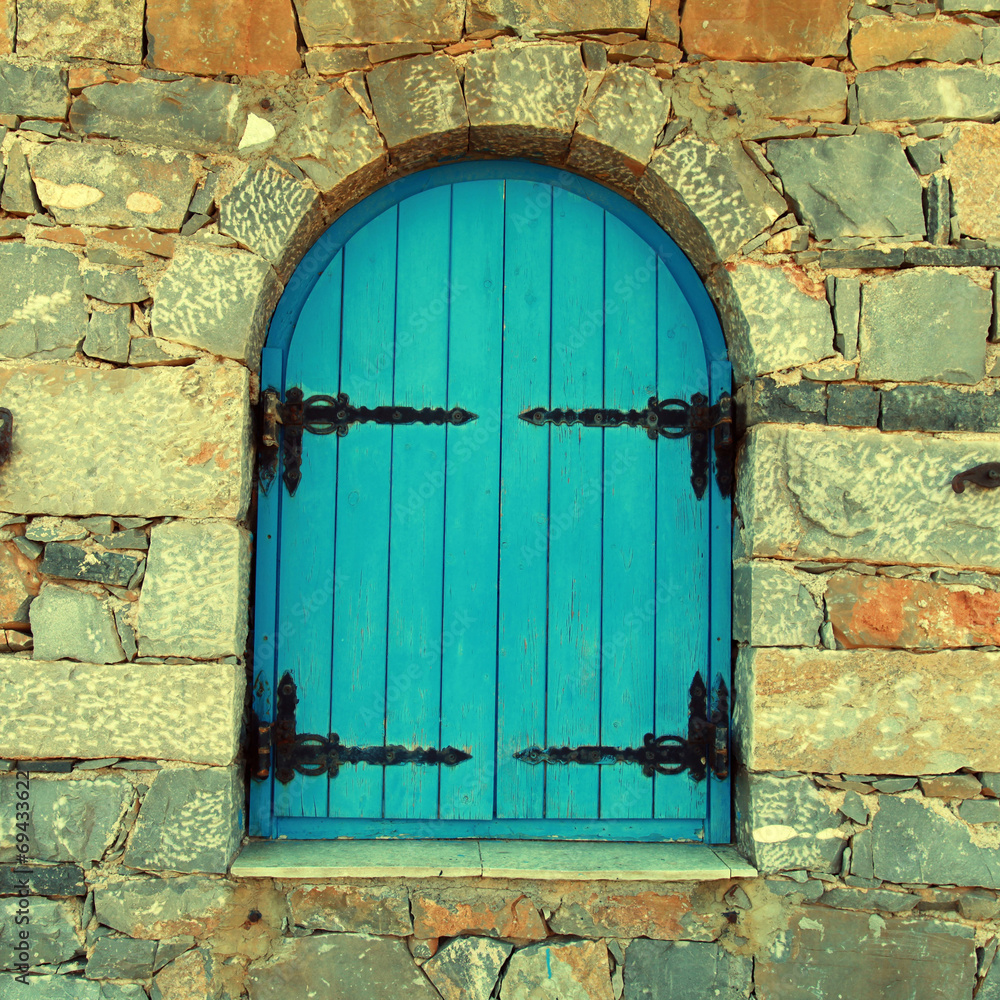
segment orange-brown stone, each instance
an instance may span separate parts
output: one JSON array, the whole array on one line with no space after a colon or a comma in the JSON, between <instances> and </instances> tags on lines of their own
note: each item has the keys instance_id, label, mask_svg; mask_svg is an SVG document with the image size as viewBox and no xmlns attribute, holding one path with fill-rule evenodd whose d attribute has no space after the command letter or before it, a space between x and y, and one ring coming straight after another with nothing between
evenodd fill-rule
<instances>
[{"instance_id":1,"label":"orange-brown stone","mask_svg":"<svg viewBox=\"0 0 1000 1000\"><path fill-rule=\"evenodd\" d=\"M453 890L442 890L437 892L415 892L411 898L414 932L416 938L453 937L462 934L480 934L488 936L524 940L538 940L546 937L548 932L545 924L532 901L523 894L495 892L472 893Z\"/></svg>"},{"instance_id":2,"label":"orange-brown stone","mask_svg":"<svg viewBox=\"0 0 1000 1000\"><path fill-rule=\"evenodd\" d=\"M653 41L663 41L675 44L680 40L680 0L652 0L647 28L647 37Z\"/></svg>"},{"instance_id":3,"label":"orange-brown stone","mask_svg":"<svg viewBox=\"0 0 1000 1000\"><path fill-rule=\"evenodd\" d=\"M173 237L138 228L134 229L108 229L96 230L92 235L96 240L116 244L127 249L141 251L163 257L173 257L175 243Z\"/></svg>"},{"instance_id":4,"label":"orange-brown stone","mask_svg":"<svg viewBox=\"0 0 1000 1000\"><path fill-rule=\"evenodd\" d=\"M14 48L16 21L16 0L0 0L0 55L13 53Z\"/></svg>"},{"instance_id":5,"label":"orange-brown stone","mask_svg":"<svg viewBox=\"0 0 1000 1000\"><path fill-rule=\"evenodd\" d=\"M83 246L86 242L86 237L80 230L74 227L67 226L58 228L51 228L40 227L35 235L39 238L51 242Z\"/></svg>"},{"instance_id":6,"label":"orange-brown stone","mask_svg":"<svg viewBox=\"0 0 1000 1000\"><path fill-rule=\"evenodd\" d=\"M686 51L720 59L770 61L811 58L846 53L847 15L853 0L709 0L687 0L681 20L682 44Z\"/></svg>"},{"instance_id":7,"label":"orange-brown stone","mask_svg":"<svg viewBox=\"0 0 1000 1000\"><path fill-rule=\"evenodd\" d=\"M977 59L982 53L980 29L972 25L949 20L920 20L911 18L899 19L880 17L871 17L863 20L853 33L851 41L851 57L859 71L910 61L960 62Z\"/></svg>"},{"instance_id":8,"label":"orange-brown stone","mask_svg":"<svg viewBox=\"0 0 1000 1000\"><path fill-rule=\"evenodd\" d=\"M954 210L960 222L962 233L971 237L993 240L1000 238L1000 125L967 123L961 126L959 140L947 154L947 164L950 169L951 183L954 194Z\"/></svg>"},{"instance_id":9,"label":"orange-brown stone","mask_svg":"<svg viewBox=\"0 0 1000 1000\"><path fill-rule=\"evenodd\" d=\"M867 576L837 575L830 582L826 596L827 607L836 640L845 648L867 647L925 649L951 648L984 645L1000 645L1000 594L969 587L951 587L924 581Z\"/></svg>"},{"instance_id":10,"label":"orange-brown stone","mask_svg":"<svg viewBox=\"0 0 1000 1000\"><path fill-rule=\"evenodd\" d=\"M7 629L27 630L27 622L18 622L16 616L19 608L28 597L38 594L40 582L35 563L22 554L11 542L0 543L0 628Z\"/></svg>"},{"instance_id":11,"label":"orange-brown stone","mask_svg":"<svg viewBox=\"0 0 1000 1000\"><path fill-rule=\"evenodd\" d=\"M301 61L297 48L297 32L291 0L148 0L146 15L146 27L149 55L154 66L165 70L202 75L233 74L254 76L266 72L289 73L301 67Z\"/></svg>"}]
</instances>

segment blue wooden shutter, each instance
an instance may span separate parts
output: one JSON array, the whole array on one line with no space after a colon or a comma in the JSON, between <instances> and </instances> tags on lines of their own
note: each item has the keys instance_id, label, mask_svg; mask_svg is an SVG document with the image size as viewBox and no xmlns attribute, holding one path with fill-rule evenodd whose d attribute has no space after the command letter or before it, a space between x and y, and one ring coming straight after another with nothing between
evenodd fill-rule
<instances>
[{"instance_id":1,"label":"blue wooden shutter","mask_svg":"<svg viewBox=\"0 0 1000 1000\"><path fill-rule=\"evenodd\" d=\"M279 351L265 351L265 378L308 395L345 393L357 406L463 407L478 418L461 426L357 424L344 437L303 435L302 481L293 497L277 483L261 502L261 524L276 534L277 586L259 566L257 633L278 636L258 645L257 709L272 718L274 681L288 672L297 685L296 731L338 737L342 747L454 747L470 757L454 765L346 763L335 777L295 774L291 781L254 788L254 828L286 836L473 836L647 839L728 839L727 783L683 774L646 776L638 765L533 764L516 755L534 746L641 746L645 733L686 735L690 684L697 672L711 685L728 671L728 506L713 486L701 500L692 489L690 440L650 439L641 428L535 425L518 417L530 407L644 409L648 399L714 396L705 337L715 318L689 266L636 210L582 181L567 191L556 171L486 164L408 192L405 180L345 236L332 227L322 272L299 307L275 319L291 333L281 379Z\"/></svg>"}]
</instances>

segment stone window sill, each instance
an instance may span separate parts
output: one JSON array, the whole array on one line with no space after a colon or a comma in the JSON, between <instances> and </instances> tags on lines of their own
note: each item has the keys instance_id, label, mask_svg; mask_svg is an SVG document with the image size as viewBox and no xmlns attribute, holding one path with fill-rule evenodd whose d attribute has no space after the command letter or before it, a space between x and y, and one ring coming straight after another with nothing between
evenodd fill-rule
<instances>
[{"instance_id":1,"label":"stone window sill","mask_svg":"<svg viewBox=\"0 0 1000 1000\"><path fill-rule=\"evenodd\" d=\"M729 845L710 846L701 844L459 840L455 841L349 840L336 841L256 840L246 843L230 869L233 876L316 879L345 878L511 878L541 880L696 881L755 877L758 872Z\"/></svg>"}]
</instances>

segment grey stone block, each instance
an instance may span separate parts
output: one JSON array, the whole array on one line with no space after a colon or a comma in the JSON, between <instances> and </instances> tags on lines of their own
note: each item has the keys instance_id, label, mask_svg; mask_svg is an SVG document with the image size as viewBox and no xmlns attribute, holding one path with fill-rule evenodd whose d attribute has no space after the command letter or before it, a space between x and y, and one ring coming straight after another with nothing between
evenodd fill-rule
<instances>
[{"instance_id":1,"label":"grey stone block","mask_svg":"<svg viewBox=\"0 0 1000 1000\"><path fill-rule=\"evenodd\" d=\"M14 976L4 976L0 981L0 1000L105 1000L99 982L84 979L80 975L62 975L31 975L25 983L18 982Z\"/></svg>"},{"instance_id":2,"label":"grey stone block","mask_svg":"<svg viewBox=\"0 0 1000 1000\"><path fill-rule=\"evenodd\" d=\"M1000 0L940 0L940 9L945 12L968 12L991 13L1000 13Z\"/></svg>"},{"instance_id":3,"label":"grey stone block","mask_svg":"<svg viewBox=\"0 0 1000 1000\"><path fill-rule=\"evenodd\" d=\"M8 655L0 657L0 680L7 694L7 709L19 719L19 726L0 729L0 755L15 757L57 756L85 758L148 758L225 765L236 756L245 685L245 670L236 664L155 664L115 666L39 661ZM186 706L182 714L177 711L178 704Z\"/></svg>"},{"instance_id":4,"label":"grey stone block","mask_svg":"<svg viewBox=\"0 0 1000 1000\"><path fill-rule=\"evenodd\" d=\"M250 537L247 531L235 524L224 522L195 523L176 521L152 528L147 576L139 603L138 618L139 647L142 656L190 656L207 659L243 654L247 635L246 603L249 584Z\"/></svg>"},{"instance_id":5,"label":"grey stone block","mask_svg":"<svg viewBox=\"0 0 1000 1000\"><path fill-rule=\"evenodd\" d=\"M189 245L178 252L157 286L151 318L153 332L157 337L201 348L214 354L239 360L255 371L259 369L261 348L265 340L268 323L282 287L271 265L255 255L238 251L222 252Z\"/></svg>"},{"instance_id":6,"label":"grey stone block","mask_svg":"<svg viewBox=\"0 0 1000 1000\"><path fill-rule=\"evenodd\" d=\"M160 230L176 230L180 228L198 176L198 167L193 157L150 151L140 155L114 152L110 147L72 142L57 142L36 150L31 157L32 175L39 199L52 213L57 222L75 225L122 226L143 226Z\"/></svg>"},{"instance_id":7,"label":"grey stone block","mask_svg":"<svg viewBox=\"0 0 1000 1000\"><path fill-rule=\"evenodd\" d=\"M872 269L879 268L899 268L905 261L905 251L901 248L874 247L849 250L824 250L820 252L819 265L825 269L850 268Z\"/></svg>"},{"instance_id":8,"label":"grey stone block","mask_svg":"<svg viewBox=\"0 0 1000 1000\"><path fill-rule=\"evenodd\" d=\"M820 360L834 355L834 331L829 305L821 285L813 285L797 268L769 267L747 262L732 270L717 268L708 279L707 286L721 315L727 337L736 383L742 383L755 376Z\"/></svg>"},{"instance_id":9,"label":"grey stone block","mask_svg":"<svg viewBox=\"0 0 1000 1000\"><path fill-rule=\"evenodd\" d=\"M123 364L127 362L129 354L130 336L129 331L131 308L123 307L110 312L95 312L91 316L83 346L84 352L91 357L116 363Z\"/></svg>"},{"instance_id":10,"label":"grey stone block","mask_svg":"<svg viewBox=\"0 0 1000 1000\"><path fill-rule=\"evenodd\" d=\"M125 549L144 550L148 549L149 541L146 532L141 529L130 529L106 535L98 534L94 535L94 542L106 549L118 550Z\"/></svg>"},{"instance_id":11,"label":"grey stone block","mask_svg":"<svg viewBox=\"0 0 1000 1000\"><path fill-rule=\"evenodd\" d=\"M877 388L864 385L838 385L830 384L828 391L827 422L831 425L854 427L874 427L878 424L880 411L881 395Z\"/></svg>"},{"instance_id":12,"label":"grey stone block","mask_svg":"<svg viewBox=\"0 0 1000 1000\"><path fill-rule=\"evenodd\" d=\"M407 937L413 935L413 921L410 911L410 899L405 887L387 886L364 887L332 885L308 885L295 888L288 897L291 920L297 934L311 933L314 929Z\"/></svg>"},{"instance_id":13,"label":"grey stone block","mask_svg":"<svg viewBox=\"0 0 1000 1000\"><path fill-rule=\"evenodd\" d=\"M329 934L284 940L276 947L274 960L268 965L250 969L247 983L254 1000L287 1000L323 990L346 997L390 996L398 1000L438 1000L439 994L414 964L405 943L401 940L350 934Z\"/></svg>"},{"instance_id":14,"label":"grey stone block","mask_svg":"<svg viewBox=\"0 0 1000 1000\"><path fill-rule=\"evenodd\" d=\"M502 967L513 950L513 945L488 938L476 937L458 937L448 942L428 961L424 963L423 970L445 1000L489 1000Z\"/></svg>"},{"instance_id":15,"label":"grey stone block","mask_svg":"<svg viewBox=\"0 0 1000 1000\"><path fill-rule=\"evenodd\" d=\"M0 357L22 358L35 353L54 351L70 357L86 333L87 325L85 302L77 257L69 251L54 247L31 246L21 243L0 243Z\"/></svg>"},{"instance_id":16,"label":"grey stone block","mask_svg":"<svg viewBox=\"0 0 1000 1000\"><path fill-rule=\"evenodd\" d=\"M460 0L414 0L405 8L390 0L298 0L296 7L303 36L308 47L416 40L431 42L449 42L461 38L465 6Z\"/></svg>"},{"instance_id":17,"label":"grey stone block","mask_svg":"<svg viewBox=\"0 0 1000 1000\"><path fill-rule=\"evenodd\" d=\"M45 546L45 554L39 569L45 575L64 579L85 580L123 587L127 587L138 571L143 557L119 552L90 551L73 543L51 542Z\"/></svg>"},{"instance_id":18,"label":"grey stone block","mask_svg":"<svg viewBox=\"0 0 1000 1000\"><path fill-rule=\"evenodd\" d=\"M586 40L581 45L581 52L585 66L588 70L595 71L602 71L607 68L608 64L607 46L599 42L591 40Z\"/></svg>"},{"instance_id":19,"label":"grey stone block","mask_svg":"<svg viewBox=\"0 0 1000 1000\"><path fill-rule=\"evenodd\" d=\"M983 41L984 45L983 60L984 64L994 64L1000 62L1000 26L983 27Z\"/></svg>"},{"instance_id":20,"label":"grey stone block","mask_svg":"<svg viewBox=\"0 0 1000 1000\"><path fill-rule=\"evenodd\" d=\"M867 824L870 814L869 809L864 800L856 791L850 790L845 795L844 801L840 808L840 812L848 818L859 824L863 825Z\"/></svg>"},{"instance_id":21,"label":"grey stone block","mask_svg":"<svg viewBox=\"0 0 1000 1000\"><path fill-rule=\"evenodd\" d=\"M930 178L925 192L926 216L926 230L928 242L940 245L948 245L951 241L952 217L952 205L951 188L948 178L938 175Z\"/></svg>"},{"instance_id":22,"label":"grey stone block","mask_svg":"<svg viewBox=\"0 0 1000 1000\"><path fill-rule=\"evenodd\" d=\"M181 876L168 878L133 876L126 879L98 885L94 890L95 912L99 923L132 937L159 940L167 936L202 935L215 929L233 904L234 886L227 881L203 876Z\"/></svg>"},{"instance_id":23,"label":"grey stone block","mask_svg":"<svg viewBox=\"0 0 1000 1000\"><path fill-rule=\"evenodd\" d=\"M911 247L906 250L905 263L920 266L947 267L1000 267L1000 247L987 247L971 249L948 247Z\"/></svg>"},{"instance_id":24,"label":"grey stone block","mask_svg":"<svg viewBox=\"0 0 1000 1000\"><path fill-rule=\"evenodd\" d=\"M912 382L941 381L971 385L984 377L986 337L992 311L992 295L968 277L950 272L913 269L872 279L863 287L859 337L860 359L858 377L864 380L890 380Z\"/></svg>"},{"instance_id":25,"label":"grey stone block","mask_svg":"<svg viewBox=\"0 0 1000 1000\"><path fill-rule=\"evenodd\" d=\"M765 377L753 380L737 390L737 407L741 426L748 427L761 423L824 423L827 406L827 387L820 383L806 380L789 384L780 383L771 378Z\"/></svg>"},{"instance_id":26,"label":"grey stone block","mask_svg":"<svg viewBox=\"0 0 1000 1000\"><path fill-rule=\"evenodd\" d=\"M733 612L734 640L756 646L818 646L818 633L823 620L823 612L816 599L785 565L775 562L754 561L747 563L739 563L734 567Z\"/></svg>"},{"instance_id":27,"label":"grey stone block","mask_svg":"<svg viewBox=\"0 0 1000 1000\"><path fill-rule=\"evenodd\" d=\"M30 848L28 860L91 863L101 859L116 837L120 819L133 794L132 787L124 778L113 776L74 778L33 776L30 781L31 813L28 832ZM0 774L0 861L11 862L18 859L14 838L15 774Z\"/></svg>"},{"instance_id":28,"label":"grey stone block","mask_svg":"<svg viewBox=\"0 0 1000 1000\"><path fill-rule=\"evenodd\" d=\"M0 59L0 115L17 115L23 118L43 118L60 120L65 118L69 100L68 77L67 71L45 66L24 66L9 57Z\"/></svg>"},{"instance_id":29,"label":"grey stone block","mask_svg":"<svg viewBox=\"0 0 1000 1000\"><path fill-rule=\"evenodd\" d=\"M7 150L6 170L3 175L3 187L0 204L4 211L18 215L31 215L42 211L42 206L31 178L30 171L25 153L28 144L14 140Z\"/></svg>"},{"instance_id":30,"label":"grey stone block","mask_svg":"<svg viewBox=\"0 0 1000 1000\"><path fill-rule=\"evenodd\" d=\"M921 175L931 174L941 166L941 156L940 151L934 143L929 141L921 141L906 147L906 152L913 165Z\"/></svg>"},{"instance_id":31,"label":"grey stone block","mask_svg":"<svg viewBox=\"0 0 1000 1000\"><path fill-rule=\"evenodd\" d=\"M570 33L586 31L617 31L622 30L641 31L645 29L651 6L642 0L587 0L583 2L543 4L528 0L471 0L467 9L466 30L470 32L511 28L520 36L530 36L543 24L547 33Z\"/></svg>"},{"instance_id":32,"label":"grey stone block","mask_svg":"<svg viewBox=\"0 0 1000 1000\"><path fill-rule=\"evenodd\" d=\"M721 85L741 109L741 115L749 112L775 119L795 119L813 122L843 122L847 112L847 85L845 75L835 70L823 69L798 62L740 62L716 61L709 64L708 85Z\"/></svg>"},{"instance_id":33,"label":"grey stone block","mask_svg":"<svg viewBox=\"0 0 1000 1000\"><path fill-rule=\"evenodd\" d=\"M219 231L230 234L244 246L272 263L281 280L286 280L305 252L313 243L323 227L323 218L317 190L294 179L276 168L265 165L258 168L248 168L220 201Z\"/></svg>"},{"instance_id":34,"label":"grey stone block","mask_svg":"<svg viewBox=\"0 0 1000 1000\"><path fill-rule=\"evenodd\" d=\"M101 984L101 991L100 996L101 1000L147 1000L147 994L144 988L138 984L115 984L106 982Z\"/></svg>"},{"instance_id":35,"label":"grey stone block","mask_svg":"<svg viewBox=\"0 0 1000 1000\"><path fill-rule=\"evenodd\" d=\"M27 940L30 966L51 965L67 961L84 950L79 934L79 922L80 904L78 900L53 900L38 896L0 898L0 970L13 970L19 963L18 951L20 930L27 925L30 934ZM15 923L17 916L26 912L29 918L30 924Z\"/></svg>"},{"instance_id":36,"label":"grey stone block","mask_svg":"<svg viewBox=\"0 0 1000 1000\"><path fill-rule=\"evenodd\" d=\"M114 271L101 267L87 267L82 272L82 281L84 290L87 295L109 303L122 304L143 302L150 297L149 291L138 278L135 270Z\"/></svg>"},{"instance_id":37,"label":"grey stone block","mask_svg":"<svg viewBox=\"0 0 1000 1000\"><path fill-rule=\"evenodd\" d=\"M961 802L959 806L959 816L970 824L995 823L1000 823L1000 801L993 799L983 800L969 799Z\"/></svg>"},{"instance_id":38,"label":"grey stone block","mask_svg":"<svg viewBox=\"0 0 1000 1000\"><path fill-rule=\"evenodd\" d=\"M750 994L753 962L749 957L735 955L716 943L708 943L656 941L640 938L629 944L624 967L624 1000L672 1000L682 997L686 1000L741 1000Z\"/></svg>"},{"instance_id":39,"label":"grey stone block","mask_svg":"<svg viewBox=\"0 0 1000 1000\"><path fill-rule=\"evenodd\" d=\"M80 134L122 138L161 147L200 150L204 148L217 148L234 150L245 123L246 113L240 109L239 87L226 83L189 78L166 82L141 79L131 83L106 83L90 87L73 101L70 111L70 124Z\"/></svg>"},{"instance_id":40,"label":"grey stone block","mask_svg":"<svg viewBox=\"0 0 1000 1000\"><path fill-rule=\"evenodd\" d=\"M86 976L90 979L148 979L152 974L152 968L157 944L152 941L134 940L130 938L106 936L97 940L92 954L87 963Z\"/></svg>"},{"instance_id":41,"label":"grey stone block","mask_svg":"<svg viewBox=\"0 0 1000 1000\"><path fill-rule=\"evenodd\" d=\"M835 329L834 347L848 360L857 358L858 331L860 315L860 282L858 278L836 277L828 280L833 282L832 311Z\"/></svg>"},{"instance_id":42,"label":"grey stone block","mask_svg":"<svg viewBox=\"0 0 1000 1000\"><path fill-rule=\"evenodd\" d=\"M898 70L875 70L858 74L857 79L861 122L886 121L971 120L993 122L1000 114L1000 77L974 67L940 68L929 65Z\"/></svg>"},{"instance_id":43,"label":"grey stone block","mask_svg":"<svg viewBox=\"0 0 1000 1000\"><path fill-rule=\"evenodd\" d=\"M967 823L935 805L932 799L893 796L881 799L880 808L873 821L873 852L875 876L887 881L928 884L952 884L1000 889L1000 848L977 845Z\"/></svg>"},{"instance_id":44,"label":"grey stone block","mask_svg":"<svg viewBox=\"0 0 1000 1000\"><path fill-rule=\"evenodd\" d=\"M157 941L156 956L154 962L154 972L158 971L178 957L192 948L195 940L193 935L183 935L175 938Z\"/></svg>"},{"instance_id":45,"label":"grey stone block","mask_svg":"<svg viewBox=\"0 0 1000 1000\"><path fill-rule=\"evenodd\" d=\"M857 831L851 840L851 859L850 864L851 874L850 878L866 881L870 880L874 882L873 839L871 828Z\"/></svg>"},{"instance_id":46,"label":"grey stone block","mask_svg":"<svg viewBox=\"0 0 1000 1000\"><path fill-rule=\"evenodd\" d=\"M775 141L768 143L768 155L783 183L785 191L819 240L847 236L922 236L924 232L920 182L907 161L897 137L884 133L868 132L851 136Z\"/></svg>"},{"instance_id":47,"label":"grey stone block","mask_svg":"<svg viewBox=\"0 0 1000 1000\"><path fill-rule=\"evenodd\" d=\"M851 888L834 888L825 892L818 901L824 905L843 909L866 910L880 910L892 913L904 913L913 909L919 901L919 896L897 891L876 889L867 890Z\"/></svg>"},{"instance_id":48,"label":"grey stone block","mask_svg":"<svg viewBox=\"0 0 1000 1000\"><path fill-rule=\"evenodd\" d=\"M785 202L737 141L720 146L688 134L678 137L666 148L655 152L636 191L636 200L677 242L703 277L717 263L734 255L741 245L758 235L788 210Z\"/></svg>"},{"instance_id":49,"label":"grey stone block","mask_svg":"<svg viewBox=\"0 0 1000 1000\"><path fill-rule=\"evenodd\" d=\"M93 595L64 586L46 584L31 605L30 620L34 641L33 658L44 660L72 659L90 663L107 664L123 662L125 657L115 625L112 611L107 601ZM48 548L60 543L50 543Z\"/></svg>"},{"instance_id":50,"label":"grey stone block","mask_svg":"<svg viewBox=\"0 0 1000 1000\"><path fill-rule=\"evenodd\" d=\"M143 802L123 860L125 866L148 870L225 873L238 850L243 826L243 792L242 769L236 765L226 768L169 768L158 772Z\"/></svg>"},{"instance_id":51,"label":"grey stone block","mask_svg":"<svg viewBox=\"0 0 1000 1000\"><path fill-rule=\"evenodd\" d=\"M553 162L565 157L576 120L577 108L588 81L578 48L559 44L534 44L470 53L466 67L464 89L471 129L471 150L506 156L528 156ZM638 80L632 80L636 102L644 106L649 97L650 87L643 87ZM615 84L611 82L603 97L613 104ZM659 91L658 82L647 76L654 91ZM614 79L614 71L604 79ZM665 108L661 122L667 118Z\"/></svg>"},{"instance_id":52,"label":"grey stone block","mask_svg":"<svg viewBox=\"0 0 1000 1000\"><path fill-rule=\"evenodd\" d=\"M882 393L882 429L887 430L963 431L984 432L1000 432L1000 393L968 392L941 386L901 385Z\"/></svg>"},{"instance_id":53,"label":"grey stone block","mask_svg":"<svg viewBox=\"0 0 1000 1000\"><path fill-rule=\"evenodd\" d=\"M22 867L15 865L0 865L0 895L18 894L25 889L30 895L49 896L85 896L87 892L82 868L74 864L55 864L51 865L30 865Z\"/></svg>"},{"instance_id":54,"label":"grey stone block","mask_svg":"<svg viewBox=\"0 0 1000 1000\"><path fill-rule=\"evenodd\" d=\"M838 813L826 803L811 780L804 776L781 778L741 771L736 778L736 819L738 847L762 873L799 868L829 872L839 871L846 837Z\"/></svg>"},{"instance_id":55,"label":"grey stone block","mask_svg":"<svg viewBox=\"0 0 1000 1000\"><path fill-rule=\"evenodd\" d=\"M565 940L558 942L533 944L515 951L509 962L500 991L500 1000L534 1000L538 995L538 984L544 982L553 996L585 997L597 1000L612 1000L607 946L604 941Z\"/></svg>"}]
</instances>

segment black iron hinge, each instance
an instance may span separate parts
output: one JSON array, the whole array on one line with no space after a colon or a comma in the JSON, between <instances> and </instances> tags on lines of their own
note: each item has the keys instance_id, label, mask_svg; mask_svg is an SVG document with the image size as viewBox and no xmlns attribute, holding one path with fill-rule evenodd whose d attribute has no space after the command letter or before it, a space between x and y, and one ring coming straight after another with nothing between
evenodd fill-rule
<instances>
[{"instance_id":1,"label":"black iron hinge","mask_svg":"<svg viewBox=\"0 0 1000 1000\"><path fill-rule=\"evenodd\" d=\"M265 780L272 770L277 781L288 785L297 773L306 776L326 775L331 779L338 777L341 766L363 763L385 766L408 764L454 766L470 759L472 755L453 747L437 748L409 748L399 745L348 746L341 743L338 735L300 734L296 732L295 708L298 702L297 689L290 672L286 672L278 683L276 716L273 723L258 721L255 727L257 738L254 750L255 764L254 778Z\"/></svg>"},{"instance_id":2,"label":"black iron hinge","mask_svg":"<svg viewBox=\"0 0 1000 1000\"><path fill-rule=\"evenodd\" d=\"M727 497L732 493L733 433L732 398L725 392L716 404L709 405L707 396L697 392L689 402L682 399L658 399L651 395L645 408L641 410L587 408L578 410L533 408L520 413L520 419L539 426L546 424L575 424L601 428L636 427L644 429L650 439L690 437L691 461L691 483L696 496L700 499L704 496L708 483L710 450L709 435L713 434L716 463L716 479L722 496Z\"/></svg>"}]
</instances>

